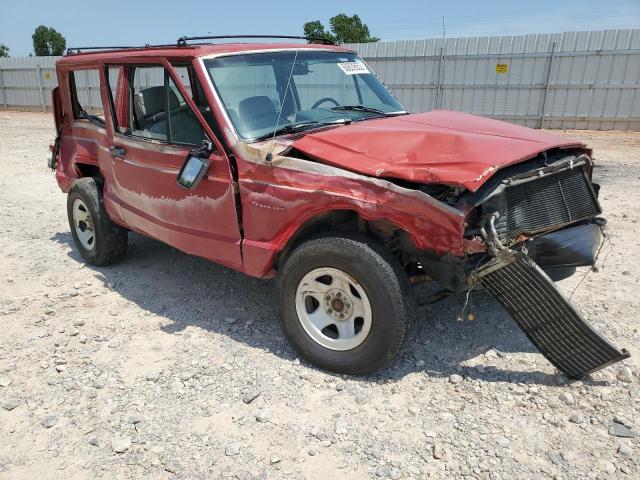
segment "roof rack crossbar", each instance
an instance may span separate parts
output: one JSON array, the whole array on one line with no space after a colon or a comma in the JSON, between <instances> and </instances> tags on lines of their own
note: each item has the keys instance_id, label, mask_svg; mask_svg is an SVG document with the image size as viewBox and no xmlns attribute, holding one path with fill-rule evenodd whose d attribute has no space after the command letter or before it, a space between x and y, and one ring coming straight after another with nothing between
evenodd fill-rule
<instances>
[{"instance_id":1,"label":"roof rack crossbar","mask_svg":"<svg viewBox=\"0 0 640 480\"><path fill-rule=\"evenodd\" d=\"M186 36L180 37L177 41L177 46L187 46L189 41L207 40L230 39L259 39L263 38L270 39L290 39L305 40L309 42L321 42L326 45L336 45L336 43L330 39L318 37L295 36L287 35L255 35L252 34L248 35L226 35L204 36Z\"/></svg>"},{"instance_id":2,"label":"roof rack crossbar","mask_svg":"<svg viewBox=\"0 0 640 480\"><path fill-rule=\"evenodd\" d=\"M67 48L65 54L69 55L81 53L83 51L113 50L124 50L139 49L152 48L173 47L176 45L172 44L158 44L154 45L147 44L140 46L103 46L81 47L71 47Z\"/></svg>"}]
</instances>

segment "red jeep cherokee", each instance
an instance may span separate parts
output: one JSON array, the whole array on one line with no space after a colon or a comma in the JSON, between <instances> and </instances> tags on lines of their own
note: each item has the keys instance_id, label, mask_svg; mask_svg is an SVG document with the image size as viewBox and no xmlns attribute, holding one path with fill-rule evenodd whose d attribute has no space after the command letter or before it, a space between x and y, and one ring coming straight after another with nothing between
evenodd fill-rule
<instances>
[{"instance_id":1,"label":"red jeep cherokee","mask_svg":"<svg viewBox=\"0 0 640 480\"><path fill-rule=\"evenodd\" d=\"M597 197L598 186L591 182L592 152L579 142L507 123L450 111L409 114L362 59L351 49L325 44L197 43L215 38L180 39L176 45L110 49L88 52L75 49L57 63L59 88L54 91L54 113L58 134L51 161L60 188L68 194L68 217L75 244L86 262L101 267L123 259L130 229L257 278L277 277L281 325L286 335L306 359L328 370L356 374L377 370L391 360L402 347L414 314L412 283L434 279L448 292L467 292L482 287L499 301L542 353L570 378L578 378L628 356L594 331L557 290L551 278L565 278L582 265L592 265L602 241L603 219ZM99 90L85 87L84 79L99 81ZM99 99L104 108L94 112L89 106Z\"/></svg>"}]
</instances>

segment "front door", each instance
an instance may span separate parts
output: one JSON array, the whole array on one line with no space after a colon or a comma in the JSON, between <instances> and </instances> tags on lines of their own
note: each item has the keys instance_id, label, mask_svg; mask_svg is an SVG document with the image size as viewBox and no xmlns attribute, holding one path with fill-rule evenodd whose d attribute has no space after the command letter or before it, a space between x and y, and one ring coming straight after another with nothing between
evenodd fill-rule
<instances>
[{"instance_id":1,"label":"front door","mask_svg":"<svg viewBox=\"0 0 640 480\"><path fill-rule=\"evenodd\" d=\"M112 185L110 191L111 199L118 204L127 225L132 229L153 237L188 253L200 256L241 270L240 237L232 180L226 155L219 147L203 154L211 163L206 174L194 189L185 189L177 184L177 177L189 153L209 140L202 124L181 93L176 83L181 81L178 76L174 79L163 65L108 65L105 69L114 125L110 143ZM185 85L182 91L196 91L191 85Z\"/></svg>"}]
</instances>

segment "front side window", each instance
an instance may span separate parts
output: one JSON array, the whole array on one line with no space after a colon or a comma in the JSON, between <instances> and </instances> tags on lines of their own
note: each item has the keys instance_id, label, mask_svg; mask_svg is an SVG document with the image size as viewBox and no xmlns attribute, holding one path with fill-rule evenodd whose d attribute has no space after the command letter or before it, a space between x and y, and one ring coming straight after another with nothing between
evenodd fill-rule
<instances>
[{"instance_id":1,"label":"front side window","mask_svg":"<svg viewBox=\"0 0 640 480\"><path fill-rule=\"evenodd\" d=\"M219 57L205 60L205 66L231 121L241 138L248 140L264 138L276 130L291 131L288 127L355 121L404 113L404 109L375 75L356 54L337 52L305 50L281 52L270 52Z\"/></svg>"},{"instance_id":2,"label":"front side window","mask_svg":"<svg viewBox=\"0 0 640 480\"><path fill-rule=\"evenodd\" d=\"M206 138L203 128L167 71L161 66L108 66L107 71L115 114L116 130L120 133L132 136L188 145L201 145ZM126 82L127 88L121 88L119 82Z\"/></svg>"}]
</instances>

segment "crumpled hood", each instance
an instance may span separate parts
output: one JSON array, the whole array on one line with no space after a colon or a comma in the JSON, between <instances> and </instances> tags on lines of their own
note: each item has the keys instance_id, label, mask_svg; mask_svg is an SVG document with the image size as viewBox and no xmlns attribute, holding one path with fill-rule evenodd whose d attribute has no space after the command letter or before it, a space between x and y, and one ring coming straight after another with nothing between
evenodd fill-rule
<instances>
[{"instance_id":1,"label":"crumpled hood","mask_svg":"<svg viewBox=\"0 0 640 480\"><path fill-rule=\"evenodd\" d=\"M397 178L419 183L437 183L464 187L474 192L499 168L532 158L541 152L556 147L585 146L579 142L540 131L474 115L443 110L357 122L338 128L308 134L291 144L294 148L324 163L368 175L383 178Z\"/></svg>"}]
</instances>

